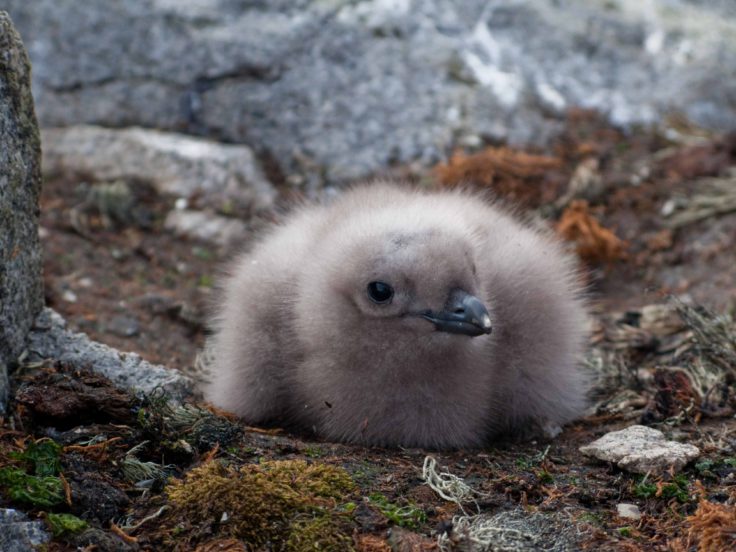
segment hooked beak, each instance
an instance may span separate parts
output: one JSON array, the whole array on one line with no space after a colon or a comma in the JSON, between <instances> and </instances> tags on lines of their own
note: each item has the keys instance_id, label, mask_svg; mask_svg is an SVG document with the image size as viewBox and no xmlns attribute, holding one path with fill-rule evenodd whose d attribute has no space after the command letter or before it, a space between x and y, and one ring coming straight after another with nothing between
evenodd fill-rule
<instances>
[{"instance_id":1,"label":"hooked beak","mask_svg":"<svg viewBox=\"0 0 736 552\"><path fill-rule=\"evenodd\" d=\"M492 329L489 313L484 304L476 297L461 290L455 290L451 294L444 310L438 312L430 311L422 312L420 316L433 323L437 331L466 335L473 337L491 333Z\"/></svg>"}]
</instances>

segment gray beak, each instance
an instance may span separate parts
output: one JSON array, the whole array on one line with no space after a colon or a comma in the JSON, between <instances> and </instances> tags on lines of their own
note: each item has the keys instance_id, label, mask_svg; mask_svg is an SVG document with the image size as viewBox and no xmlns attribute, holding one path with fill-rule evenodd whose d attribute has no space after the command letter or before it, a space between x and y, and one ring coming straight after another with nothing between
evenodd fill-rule
<instances>
[{"instance_id":1,"label":"gray beak","mask_svg":"<svg viewBox=\"0 0 736 552\"><path fill-rule=\"evenodd\" d=\"M444 310L439 312L427 311L419 315L434 324L437 331L466 335L473 337L485 334L490 334L492 330L490 316L484 304L476 297L461 290L455 290L451 294Z\"/></svg>"}]
</instances>

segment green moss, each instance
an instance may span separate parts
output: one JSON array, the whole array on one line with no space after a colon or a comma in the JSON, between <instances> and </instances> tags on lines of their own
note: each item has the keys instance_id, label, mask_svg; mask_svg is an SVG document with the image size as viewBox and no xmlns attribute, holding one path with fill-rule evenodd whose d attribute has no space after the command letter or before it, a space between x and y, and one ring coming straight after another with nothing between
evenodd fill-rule
<instances>
[{"instance_id":1,"label":"green moss","mask_svg":"<svg viewBox=\"0 0 736 552\"><path fill-rule=\"evenodd\" d=\"M625 537L630 537L632 533L632 531L631 527L622 527L618 529L620 536Z\"/></svg>"},{"instance_id":2,"label":"green moss","mask_svg":"<svg viewBox=\"0 0 736 552\"><path fill-rule=\"evenodd\" d=\"M375 505L388 520L402 527L416 528L427 520L425 512L410 502L405 506L401 507L388 501L386 497L380 493L374 493L369 496L371 503Z\"/></svg>"},{"instance_id":3,"label":"green moss","mask_svg":"<svg viewBox=\"0 0 736 552\"><path fill-rule=\"evenodd\" d=\"M340 506L355 489L355 485L347 473L339 467L295 461L267 461L256 465L250 464L237 469L211 462L191 471L184 480L174 482L166 488L173 511L174 521L182 519L197 527L197 534L211 533L240 539L257 548L270 542L283 544L286 550L350 550L349 517Z\"/></svg>"},{"instance_id":4,"label":"green moss","mask_svg":"<svg viewBox=\"0 0 736 552\"><path fill-rule=\"evenodd\" d=\"M649 498L654 497L657 491L657 485L643 481L635 485L634 490L634 495L639 498Z\"/></svg>"},{"instance_id":5,"label":"green moss","mask_svg":"<svg viewBox=\"0 0 736 552\"><path fill-rule=\"evenodd\" d=\"M599 526L603 526L605 522L604 518L601 514L594 512L584 512L579 516L579 520L582 522L588 523L592 525Z\"/></svg>"},{"instance_id":6,"label":"green moss","mask_svg":"<svg viewBox=\"0 0 736 552\"><path fill-rule=\"evenodd\" d=\"M51 476L58 475L61 469L60 460L61 446L52 440L48 439L42 439L28 445L25 451L13 454L14 459L24 462L33 473L38 476Z\"/></svg>"},{"instance_id":7,"label":"green moss","mask_svg":"<svg viewBox=\"0 0 736 552\"><path fill-rule=\"evenodd\" d=\"M543 469L537 471L536 474L540 482L544 484L550 484L554 482L554 477L547 471Z\"/></svg>"},{"instance_id":8,"label":"green moss","mask_svg":"<svg viewBox=\"0 0 736 552\"><path fill-rule=\"evenodd\" d=\"M309 446L304 449L305 455L311 458L319 458L325 455L324 451L318 447L314 446Z\"/></svg>"},{"instance_id":9,"label":"green moss","mask_svg":"<svg viewBox=\"0 0 736 552\"><path fill-rule=\"evenodd\" d=\"M7 467L0 469L0 487L10 500L38 507L51 507L63 502L63 486L61 481L58 477L50 476L39 476L29 475L22 469Z\"/></svg>"},{"instance_id":10,"label":"green moss","mask_svg":"<svg viewBox=\"0 0 736 552\"><path fill-rule=\"evenodd\" d=\"M88 526L87 522L71 514L59 514L49 513L46 517L47 523L51 529L54 537L59 537L68 534L72 534L80 532L87 528Z\"/></svg>"},{"instance_id":11,"label":"green moss","mask_svg":"<svg viewBox=\"0 0 736 552\"><path fill-rule=\"evenodd\" d=\"M206 274L201 274L198 281L198 286L201 287L209 288L213 287L214 283L214 279L212 275Z\"/></svg>"},{"instance_id":12,"label":"green moss","mask_svg":"<svg viewBox=\"0 0 736 552\"><path fill-rule=\"evenodd\" d=\"M43 439L29 444L23 452L10 453L11 458L22 463L23 467L5 467L0 470L0 489L10 500L38 507L50 507L63 502L63 486L61 480L56 476L60 470L60 455L62 447L50 439Z\"/></svg>"},{"instance_id":13,"label":"green moss","mask_svg":"<svg viewBox=\"0 0 736 552\"><path fill-rule=\"evenodd\" d=\"M683 503L688 502L690 499L688 490L689 484L686 476L681 474L676 476L669 482L661 484L661 492L658 497L668 500L674 498ZM660 490L660 485L647 482L646 477L634 486L634 495L639 498L655 498Z\"/></svg>"}]
</instances>

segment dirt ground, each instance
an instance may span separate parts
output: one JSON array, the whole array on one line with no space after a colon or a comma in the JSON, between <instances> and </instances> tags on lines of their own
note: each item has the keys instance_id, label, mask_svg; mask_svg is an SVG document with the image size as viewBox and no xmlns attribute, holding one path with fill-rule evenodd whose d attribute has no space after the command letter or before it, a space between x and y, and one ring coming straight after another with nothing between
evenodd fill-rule
<instances>
[{"instance_id":1,"label":"dirt ground","mask_svg":"<svg viewBox=\"0 0 736 552\"><path fill-rule=\"evenodd\" d=\"M735 312L736 285L736 137L706 135L686 126L670 137L643 130L625 134L586 112L573 112L564 135L545 154L494 147L458 154L426 175L398 166L395 174L441 187L469 182L522 205L548 221L584 258L595 322L591 349L619 371L602 373L588 417L569 426L555 439L496 443L478 451L379 450L323 442L310 436L249 427L205 410L171 411L157 398L138 399L110 388L102 379L52 361L15 372L13 411L0 426L0 463L38 472L34 443L58 442L58 466L48 475L63 481L59 499L45 503L0 493L0 506L12 505L48 521L50 513L70 513L88 523L86 528L60 530L48 550L421 550L436 550L443 534L445 549L471 549L459 533L457 515L524 511L550 530L528 549L677 550L736 549L736 426L732 380L725 380L703 394L692 382L663 384L656 371L695 362L708 348L693 337L697 332L685 322L645 326L647 304L669 304L666 316L677 315L667 297L674 294L719 313ZM135 351L148 360L188 372L206 337L206 313L221 262L228 254L209 245L177 239L163 229L163 218L176 199L158 196L144 183L133 184L135 212L129 220L116 220L89 203L86 183L58 180L46 182L41 204L47 304L67 318L71 327L119 349ZM577 448L610 431L642 421L701 448L703 455L680 474L643 477L582 457ZM442 470L461 478L477 492L461 505L442 498L422 480L422 465L430 453ZM281 468L304 470L309 466L329 466L324 489L304 491L295 475L286 486L307 502L271 490ZM250 488L262 488L267 498L251 498L244 489L234 499L214 483L218 478L246 480ZM33 397L53 393L68 397L61 411L45 411ZM183 482L166 487L167 477L182 478L186 472L201 490L203 505ZM619 503L635 503L643 514L637 521L617 516ZM256 510L265 525L253 527L237 511ZM231 465L230 472L216 473L213 458ZM281 510L261 512L264 501ZM261 542L253 534L270 535Z\"/></svg>"}]
</instances>

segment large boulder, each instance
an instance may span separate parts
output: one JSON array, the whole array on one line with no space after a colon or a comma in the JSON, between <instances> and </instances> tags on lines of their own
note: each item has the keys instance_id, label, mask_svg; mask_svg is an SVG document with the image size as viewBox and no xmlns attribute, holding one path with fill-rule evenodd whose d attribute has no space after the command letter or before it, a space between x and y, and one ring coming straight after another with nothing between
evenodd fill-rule
<instances>
[{"instance_id":1,"label":"large boulder","mask_svg":"<svg viewBox=\"0 0 736 552\"><path fill-rule=\"evenodd\" d=\"M29 41L40 117L45 126L93 123L110 126L138 125L177 130L250 145L273 155L285 169L338 181L362 176L395 162L434 161L456 143L476 143L482 138L542 143L560 127L561 116L570 105L605 111L614 122L624 124L659 122L668 113L681 114L697 124L715 128L733 128L736 121L736 3L731 0L649 0L561 0L556 2L487 0L365 0L361 1L259 0L129 0L125 2L61 0L6 0L5 4Z\"/></svg>"},{"instance_id":2,"label":"large boulder","mask_svg":"<svg viewBox=\"0 0 736 552\"><path fill-rule=\"evenodd\" d=\"M41 187L41 155L39 134L30 87L30 64L22 43L7 13L0 11L0 413L4 410L7 397L7 363L16 359L23 349L26 335L43 305L42 260L38 234L39 198Z\"/></svg>"}]
</instances>

